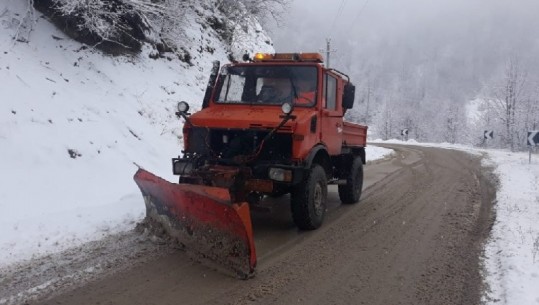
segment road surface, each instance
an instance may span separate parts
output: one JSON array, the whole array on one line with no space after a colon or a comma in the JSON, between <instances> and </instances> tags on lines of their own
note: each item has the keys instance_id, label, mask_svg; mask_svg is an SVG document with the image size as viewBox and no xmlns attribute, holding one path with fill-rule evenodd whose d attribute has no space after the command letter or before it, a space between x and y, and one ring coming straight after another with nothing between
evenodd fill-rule
<instances>
[{"instance_id":1,"label":"road surface","mask_svg":"<svg viewBox=\"0 0 539 305\"><path fill-rule=\"evenodd\" d=\"M324 225L317 231L301 232L293 226L288 205L288 197L269 199L266 204L274 206L272 212L255 212L253 220L258 257L257 277L247 280L239 280L201 265L184 251L142 238L139 233L129 232L77 250L30 264L25 271L11 271L1 282L0 297L15 296L17 292L27 291L17 297L8 298L8 303L51 304L330 304L478 304L483 290L480 268L480 257L493 220L492 204L495 196L495 183L490 170L481 167L480 157L453 150L408 146L386 145L397 153L392 157L366 166L363 196L359 204L341 207L335 187L330 187L328 212Z\"/></svg>"}]
</instances>

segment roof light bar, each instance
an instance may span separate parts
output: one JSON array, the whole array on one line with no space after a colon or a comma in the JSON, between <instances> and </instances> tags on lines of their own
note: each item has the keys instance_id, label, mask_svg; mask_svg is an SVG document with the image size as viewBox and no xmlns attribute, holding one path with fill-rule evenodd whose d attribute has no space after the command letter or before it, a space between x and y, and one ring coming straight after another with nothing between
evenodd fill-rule
<instances>
[{"instance_id":1,"label":"roof light bar","mask_svg":"<svg viewBox=\"0 0 539 305\"><path fill-rule=\"evenodd\" d=\"M318 53L277 53L273 54L267 53L256 53L254 57L254 61L258 62L273 61L300 61L317 62L322 63L323 59L322 55Z\"/></svg>"}]
</instances>

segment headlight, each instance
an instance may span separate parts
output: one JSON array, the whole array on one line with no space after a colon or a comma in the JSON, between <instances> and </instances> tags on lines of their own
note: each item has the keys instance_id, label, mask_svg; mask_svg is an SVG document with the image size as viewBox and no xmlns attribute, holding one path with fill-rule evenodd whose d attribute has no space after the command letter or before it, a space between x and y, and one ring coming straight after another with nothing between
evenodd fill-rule
<instances>
[{"instance_id":1,"label":"headlight","mask_svg":"<svg viewBox=\"0 0 539 305\"><path fill-rule=\"evenodd\" d=\"M279 168L270 168L269 171L269 178L273 180L285 182L288 182L292 181L292 171Z\"/></svg>"},{"instance_id":2,"label":"headlight","mask_svg":"<svg viewBox=\"0 0 539 305\"><path fill-rule=\"evenodd\" d=\"M292 104L288 103L284 103L283 105L282 103L282 112L286 115L290 114L292 112L293 108Z\"/></svg>"},{"instance_id":3,"label":"headlight","mask_svg":"<svg viewBox=\"0 0 539 305\"><path fill-rule=\"evenodd\" d=\"M189 106L187 102L183 101L182 101L178 103L177 108L178 112L185 113L189 110Z\"/></svg>"}]
</instances>

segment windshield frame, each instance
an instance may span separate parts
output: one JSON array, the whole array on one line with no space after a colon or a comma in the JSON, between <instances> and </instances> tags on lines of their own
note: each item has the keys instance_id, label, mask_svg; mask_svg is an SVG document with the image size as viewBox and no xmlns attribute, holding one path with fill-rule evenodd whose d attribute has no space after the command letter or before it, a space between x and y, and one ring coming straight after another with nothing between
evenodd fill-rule
<instances>
[{"instance_id":1,"label":"windshield frame","mask_svg":"<svg viewBox=\"0 0 539 305\"><path fill-rule=\"evenodd\" d=\"M293 102L295 107L305 107L309 108L317 105L319 98L318 86L320 77L321 70L320 65L313 63L240 63L225 65L222 67L217 80L212 97L212 102L219 105L279 106L289 100L280 100L262 101L258 99L262 89L259 81L271 78L273 77L287 83L290 87L290 94L291 98L288 102ZM233 79L232 75L238 75L243 78L243 83L240 82L234 93L238 96L241 89L241 98L235 99L229 99L229 94L231 94L231 83ZM298 76L302 73L308 73L308 77L307 86L311 88L308 93L305 89L302 91L298 84L302 80ZM300 95L306 93L310 95L302 104ZM220 96L224 94L226 100Z\"/></svg>"}]
</instances>

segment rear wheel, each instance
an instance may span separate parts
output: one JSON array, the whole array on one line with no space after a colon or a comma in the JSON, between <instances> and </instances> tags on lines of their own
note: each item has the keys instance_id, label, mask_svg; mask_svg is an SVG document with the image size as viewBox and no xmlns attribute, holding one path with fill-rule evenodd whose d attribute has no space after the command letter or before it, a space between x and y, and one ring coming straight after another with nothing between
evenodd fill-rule
<instances>
[{"instance_id":1,"label":"rear wheel","mask_svg":"<svg viewBox=\"0 0 539 305\"><path fill-rule=\"evenodd\" d=\"M339 185L338 188L339 198L343 204L353 204L359 202L361 196L363 183L363 165L362 161L360 157L355 157L352 162L350 167L351 169L346 178L347 182L345 185Z\"/></svg>"},{"instance_id":2,"label":"rear wheel","mask_svg":"<svg viewBox=\"0 0 539 305\"><path fill-rule=\"evenodd\" d=\"M291 207L293 220L300 230L313 230L319 228L322 224L326 209L327 193L327 179L325 171L320 165L314 165L311 169L307 177L291 191Z\"/></svg>"}]
</instances>

